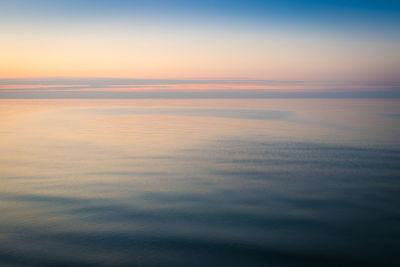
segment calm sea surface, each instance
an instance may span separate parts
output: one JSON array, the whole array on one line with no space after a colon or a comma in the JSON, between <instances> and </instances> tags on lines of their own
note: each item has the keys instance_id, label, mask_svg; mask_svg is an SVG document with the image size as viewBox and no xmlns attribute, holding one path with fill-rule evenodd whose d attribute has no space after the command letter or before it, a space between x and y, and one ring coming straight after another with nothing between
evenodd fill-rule
<instances>
[{"instance_id":1,"label":"calm sea surface","mask_svg":"<svg viewBox=\"0 0 400 267\"><path fill-rule=\"evenodd\" d=\"M347 99L201 100L0 100L0 266L345 266L400 266L400 100Z\"/></svg>"}]
</instances>

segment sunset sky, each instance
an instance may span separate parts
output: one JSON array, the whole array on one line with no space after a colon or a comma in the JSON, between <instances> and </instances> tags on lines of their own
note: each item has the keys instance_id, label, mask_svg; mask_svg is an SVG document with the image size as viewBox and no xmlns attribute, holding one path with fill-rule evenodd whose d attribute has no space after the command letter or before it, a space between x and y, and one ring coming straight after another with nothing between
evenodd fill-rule
<instances>
[{"instance_id":1,"label":"sunset sky","mask_svg":"<svg viewBox=\"0 0 400 267\"><path fill-rule=\"evenodd\" d=\"M161 1L145 0L136 1L74 0L0 0L0 77L6 89L21 88L3 79L85 78L172 79L219 80L246 80L362 82L400 82L400 1L349 1L341 0L319 1L315 0L295 1L191 1L165 0ZM198 86L191 89L210 89L203 86Z\"/></svg>"}]
</instances>

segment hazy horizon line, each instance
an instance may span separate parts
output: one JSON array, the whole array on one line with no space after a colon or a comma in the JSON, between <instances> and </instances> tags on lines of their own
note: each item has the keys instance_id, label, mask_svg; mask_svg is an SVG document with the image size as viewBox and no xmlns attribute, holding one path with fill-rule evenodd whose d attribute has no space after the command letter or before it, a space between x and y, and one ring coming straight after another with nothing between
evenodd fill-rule
<instances>
[{"instance_id":1,"label":"hazy horizon line","mask_svg":"<svg viewBox=\"0 0 400 267\"><path fill-rule=\"evenodd\" d=\"M332 81L303 81L295 80L291 81L243 79L148 79L126 78L39 78L35 79L25 78L0 79L0 99L23 98L29 99L48 98L162 98L400 98L400 82L362 81L358 82Z\"/></svg>"}]
</instances>

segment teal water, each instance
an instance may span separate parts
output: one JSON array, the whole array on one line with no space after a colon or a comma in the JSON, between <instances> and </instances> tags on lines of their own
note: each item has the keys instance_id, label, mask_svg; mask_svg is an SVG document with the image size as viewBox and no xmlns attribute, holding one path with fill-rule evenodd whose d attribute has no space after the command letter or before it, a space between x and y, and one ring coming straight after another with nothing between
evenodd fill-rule
<instances>
[{"instance_id":1,"label":"teal water","mask_svg":"<svg viewBox=\"0 0 400 267\"><path fill-rule=\"evenodd\" d=\"M0 265L9 266L398 266L400 247L400 102L396 100L329 99L219 100L0 100L0 215Z\"/></svg>"}]
</instances>

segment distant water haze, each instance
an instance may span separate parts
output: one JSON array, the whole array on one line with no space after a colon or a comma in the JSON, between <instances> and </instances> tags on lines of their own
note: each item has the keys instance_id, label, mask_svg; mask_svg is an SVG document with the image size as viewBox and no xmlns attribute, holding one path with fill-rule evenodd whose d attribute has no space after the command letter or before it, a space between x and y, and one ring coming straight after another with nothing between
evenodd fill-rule
<instances>
[{"instance_id":1,"label":"distant water haze","mask_svg":"<svg viewBox=\"0 0 400 267\"><path fill-rule=\"evenodd\" d=\"M34 79L0 79L0 99L5 98L11 99L18 98L34 99L53 98L89 98L93 99L156 98L164 99L185 98L191 99L196 98L400 98L400 82L368 81L351 82L347 81L293 81L237 79L150 79L94 78L38 78Z\"/></svg>"}]
</instances>

